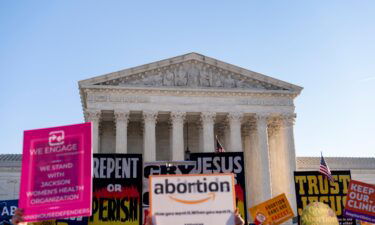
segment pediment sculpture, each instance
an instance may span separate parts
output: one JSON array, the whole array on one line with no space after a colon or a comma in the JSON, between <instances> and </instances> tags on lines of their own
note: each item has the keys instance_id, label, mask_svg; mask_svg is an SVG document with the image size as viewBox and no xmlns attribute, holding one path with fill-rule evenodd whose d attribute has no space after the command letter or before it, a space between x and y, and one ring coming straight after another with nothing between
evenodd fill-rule
<instances>
[{"instance_id":1,"label":"pediment sculpture","mask_svg":"<svg viewBox=\"0 0 375 225\"><path fill-rule=\"evenodd\" d=\"M230 89L234 88L238 89L281 90L287 90L287 89L262 81L257 80L245 75L240 74L198 61L192 60L184 62L170 65L138 73L128 75L98 83L96 85L126 86L133 87L170 87L193 88L225 88Z\"/></svg>"}]
</instances>

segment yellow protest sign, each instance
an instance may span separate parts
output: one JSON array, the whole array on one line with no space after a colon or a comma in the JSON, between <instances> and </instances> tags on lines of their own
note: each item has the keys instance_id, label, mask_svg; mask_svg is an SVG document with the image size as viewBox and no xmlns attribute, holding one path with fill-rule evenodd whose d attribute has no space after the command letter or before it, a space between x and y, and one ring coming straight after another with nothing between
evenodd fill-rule
<instances>
[{"instance_id":1,"label":"yellow protest sign","mask_svg":"<svg viewBox=\"0 0 375 225\"><path fill-rule=\"evenodd\" d=\"M294 217L294 215L287 198L286 197L284 193L283 194L276 196L276 197L264 202L249 209L250 213L254 219L254 221L257 221L265 225L275 225L280 224Z\"/></svg>"}]
</instances>

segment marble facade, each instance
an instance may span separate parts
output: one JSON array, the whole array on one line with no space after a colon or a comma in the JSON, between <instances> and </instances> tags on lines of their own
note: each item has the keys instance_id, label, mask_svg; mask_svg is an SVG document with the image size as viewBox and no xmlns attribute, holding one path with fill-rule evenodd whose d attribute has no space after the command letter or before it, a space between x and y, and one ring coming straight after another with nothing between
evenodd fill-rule
<instances>
[{"instance_id":1,"label":"marble facade","mask_svg":"<svg viewBox=\"0 0 375 225\"><path fill-rule=\"evenodd\" d=\"M113 152L120 153L142 153L145 161L166 160L184 160L186 148L193 152L214 152L216 135L227 151L244 151L248 193L247 202L250 207L285 191L291 202L295 203L293 172L296 168L293 127L295 118L294 99L301 93L301 87L195 53L190 53L184 55L80 81L79 85L85 120L93 122L94 152L101 153Z\"/></svg>"}]
</instances>

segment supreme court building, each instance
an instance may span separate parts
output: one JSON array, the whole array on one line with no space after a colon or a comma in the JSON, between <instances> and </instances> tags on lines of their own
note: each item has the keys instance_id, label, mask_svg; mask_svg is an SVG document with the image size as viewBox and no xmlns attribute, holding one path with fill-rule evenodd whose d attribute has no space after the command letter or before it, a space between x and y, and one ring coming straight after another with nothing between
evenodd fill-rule
<instances>
[{"instance_id":1,"label":"supreme court building","mask_svg":"<svg viewBox=\"0 0 375 225\"><path fill-rule=\"evenodd\" d=\"M215 152L216 136L229 152L244 151L245 167L247 191L247 203L249 207L282 193L286 193L295 210L295 201L293 173L296 169L296 161L293 128L295 117L294 100L300 93L303 88L295 85L196 53L191 53L139 66L80 81L79 86L85 121L93 121L94 153L142 153L145 161L165 160L170 161L185 160L187 149L191 152Z\"/></svg>"}]
</instances>

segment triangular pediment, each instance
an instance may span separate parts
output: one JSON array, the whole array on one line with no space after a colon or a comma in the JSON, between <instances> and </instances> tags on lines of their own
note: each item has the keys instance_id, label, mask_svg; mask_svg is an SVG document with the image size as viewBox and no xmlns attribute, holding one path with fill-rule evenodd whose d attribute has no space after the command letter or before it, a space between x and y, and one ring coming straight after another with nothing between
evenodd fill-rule
<instances>
[{"instance_id":1,"label":"triangular pediment","mask_svg":"<svg viewBox=\"0 0 375 225\"><path fill-rule=\"evenodd\" d=\"M80 86L86 85L105 86L132 87L157 87L161 88L176 87L180 88L215 89L221 88L228 89L257 90L278 90L290 91L298 94L302 89L301 87L285 82L248 70L195 53L191 53L184 55L140 66L85 80L79 82Z\"/></svg>"}]
</instances>

